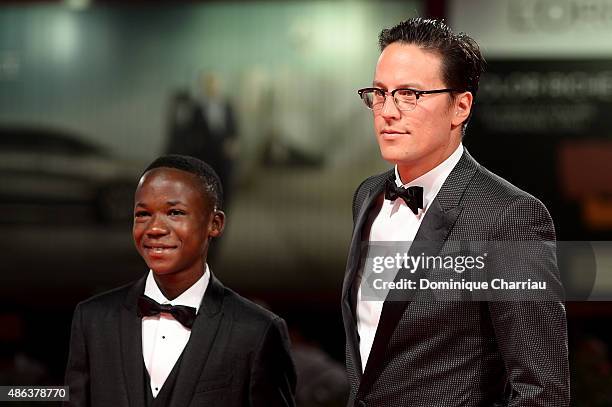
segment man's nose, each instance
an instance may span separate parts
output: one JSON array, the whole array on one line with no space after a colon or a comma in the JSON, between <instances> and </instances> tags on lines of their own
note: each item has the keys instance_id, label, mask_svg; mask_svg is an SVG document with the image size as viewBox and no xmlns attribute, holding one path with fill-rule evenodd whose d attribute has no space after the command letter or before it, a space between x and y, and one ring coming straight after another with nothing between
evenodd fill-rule
<instances>
[{"instance_id":1,"label":"man's nose","mask_svg":"<svg viewBox=\"0 0 612 407\"><path fill-rule=\"evenodd\" d=\"M400 119L401 113L397 107L394 99L391 95L387 95L384 100L383 105L380 111L380 115L387 120L392 119Z\"/></svg>"},{"instance_id":2,"label":"man's nose","mask_svg":"<svg viewBox=\"0 0 612 407\"><path fill-rule=\"evenodd\" d=\"M169 233L169 230L165 222L161 216L157 215L153 215L150 221L146 230L146 234L151 237L163 236Z\"/></svg>"}]
</instances>

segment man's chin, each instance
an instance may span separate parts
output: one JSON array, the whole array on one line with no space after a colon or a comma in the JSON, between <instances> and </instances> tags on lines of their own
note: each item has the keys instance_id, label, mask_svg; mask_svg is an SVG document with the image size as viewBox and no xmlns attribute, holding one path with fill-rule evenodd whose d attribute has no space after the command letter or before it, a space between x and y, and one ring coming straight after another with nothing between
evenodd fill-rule
<instances>
[{"instance_id":1,"label":"man's chin","mask_svg":"<svg viewBox=\"0 0 612 407\"><path fill-rule=\"evenodd\" d=\"M391 164L396 165L409 165L411 161L411 157L410 157L405 154L401 154L395 151L381 151L381 155L384 160Z\"/></svg>"}]
</instances>

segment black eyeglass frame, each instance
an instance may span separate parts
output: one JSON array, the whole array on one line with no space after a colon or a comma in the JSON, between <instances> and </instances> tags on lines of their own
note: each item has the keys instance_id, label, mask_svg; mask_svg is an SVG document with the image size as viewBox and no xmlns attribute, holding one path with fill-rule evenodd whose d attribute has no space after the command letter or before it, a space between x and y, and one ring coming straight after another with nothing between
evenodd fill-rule
<instances>
[{"instance_id":1,"label":"black eyeglass frame","mask_svg":"<svg viewBox=\"0 0 612 407\"><path fill-rule=\"evenodd\" d=\"M416 108L419 98L423 95L429 94L461 92L459 90L450 88L430 90L420 90L409 88L397 88L390 92L388 91L384 91L383 89L374 87L368 87L357 90L357 92L366 105L370 110L374 110L374 106L370 107L365 101L363 94L368 91L378 91L382 93L385 97L386 102L386 96L390 94L393 99L394 103L398 110L405 111L410 111ZM414 108L406 110L400 109L395 98L395 93L401 90L406 91L410 91L414 93L416 98ZM384 107L384 101L383 104Z\"/></svg>"}]
</instances>

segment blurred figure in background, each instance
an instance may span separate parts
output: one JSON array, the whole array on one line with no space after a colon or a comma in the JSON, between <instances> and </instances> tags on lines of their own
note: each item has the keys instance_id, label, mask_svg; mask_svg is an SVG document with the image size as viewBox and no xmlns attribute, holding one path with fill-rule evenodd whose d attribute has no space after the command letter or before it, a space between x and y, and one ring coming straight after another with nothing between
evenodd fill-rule
<instances>
[{"instance_id":1,"label":"blurred figure in background","mask_svg":"<svg viewBox=\"0 0 612 407\"><path fill-rule=\"evenodd\" d=\"M199 79L198 90L195 96L190 95L187 90L179 90L172 97L169 110L168 141L166 153L188 155L198 158L212 166L218 174L224 187L226 210L231 197L234 168L238 153L237 130L234 108L227 98L222 95L220 78L215 73L203 73Z\"/></svg>"},{"instance_id":2,"label":"blurred figure in background","mask_svg":"<svg viewBox=\"0 0 612 407\"><path fill-rule=\"evenodd\" d=\"M231 198L234 168L238 153L237 130L234 109L231 103L222 95L220 78L215 73L203 73L200 78L200 94L196 96L196 117L195 121L197 132L204 141L203 149L198 157L207 162L216 170L224 187L226 211Z\"/></svg>"},{"instance_id":3,"label":"blurred figure in background","mask_svg":"<svg viewBox=\"0 0 612 407\"><path fill-rule=\"evenodd\" d=\"M167 130L168 136L165 151L171 154L178 154L196 156L200 155L204 148L204 139L199 136L197 132L196 122L197 104L187 89L177 89L170 99L167 121Z\"/></svg>"},{"instance_id":4,"label":"blurred figure in background","mask_svg":"<svg viewBox=\"0 0 612 407\"><path fill-rule=\"evenodd\" d=\"M0 315L0 345L0 385L41 385L49 383L49 373L47 368L42 364L25 353L22 348L26 335L25 323L22 316L17 313L5 312Z\"/></svg>"},{"instance_id":5,"label":"blurred figure in background","mask_svg":"<svg viewBox=\"0 0 612 407\"><path fill-rule=\"evenodd\" d=\"M296 407L345 407L348 401L349 383L344 366L333 359L315 342L303 337L301 330L294 325L289 325L289 332L292 344L292 353L297 373L296 402Z\"/></svg>"},{"instance_id":6,"label":"blurred figure in background","mask_svg":"<svg viewBox=\"0 0 612 407\"><path fill-rule=\"evenodd\" d=\"M594 336L587 336L579 340L572 355L572 360L575 372L572 391L573 401L575 405L595 407L602 407L612 405L612 396L610 389L612 386L612 367L609 357L609 349L605 342Z\"/></svg>"}]
</instances>

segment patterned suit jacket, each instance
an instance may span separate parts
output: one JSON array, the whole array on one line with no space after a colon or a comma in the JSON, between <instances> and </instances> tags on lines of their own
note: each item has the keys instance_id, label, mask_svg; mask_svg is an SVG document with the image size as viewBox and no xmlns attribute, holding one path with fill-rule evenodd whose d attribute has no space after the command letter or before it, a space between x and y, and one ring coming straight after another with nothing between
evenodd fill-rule
<instances>
[{"instance_id":1,"label":"patterned suit jacket","mask_svg":"<svg viewBox=\"0 0 612 407\"><path fill-rule=\"evenodd\" d=\"M569 375L565 308L562 298L543 301L425 301L418 290L413 298L401 301L385 301L380 321L368 361L363 374L359 350L359 336L356 326L355 300L362 253L362 242L367 241L368 218L380 203L386 178L393 177L393 170L367 179L356 189L353 204L354 226L342 292L342 309L346 338L346 363L351 386L349 406L440 407L467 406L548 406L561 407L569 405ZM508 259L508 264L532 272L561 287L556 261L554 225L548 211L540 201L480 166L466 150L426 212L414 242L428 242L429 256L443 252L448 242L467 241L526 241L543 242L540 253L532 258ZM505 260L494 265L502 276L513 272Z\"/></svg>"}]
</instances>

